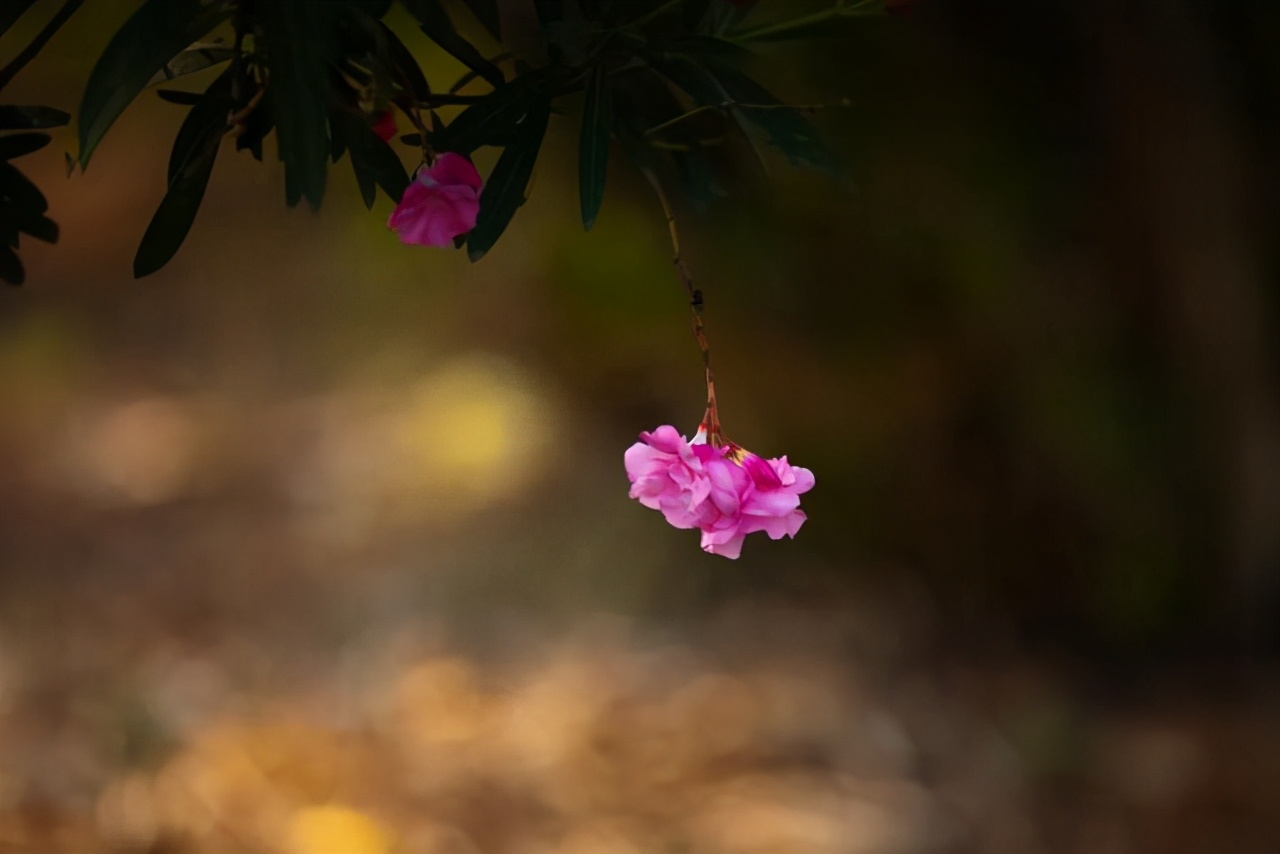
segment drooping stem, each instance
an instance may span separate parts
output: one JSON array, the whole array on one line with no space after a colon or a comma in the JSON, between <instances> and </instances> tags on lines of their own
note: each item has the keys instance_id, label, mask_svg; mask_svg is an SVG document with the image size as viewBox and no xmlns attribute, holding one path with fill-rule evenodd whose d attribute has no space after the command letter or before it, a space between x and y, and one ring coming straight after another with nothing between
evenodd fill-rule
<instances>
[{"instance_id":1,"label":"drooping stem","mask_svg":"<svg viewBox=\"0 0 1280 854\"><path fill-rule=\"evenodd\" d=\"M679 281L690 301L693 333L702 357L707 391L707 407L700 427L706 432L707 442L716 448L724 443L720 424L713 371L711 366L710 351L703 317L704 303L701 291L694 286L693 280L683 260L676 218L673 210L657 176L651 169L642 170L654 190L663 209L667 222L673 253L672 262Z\"/></svg>"}]
</instances>

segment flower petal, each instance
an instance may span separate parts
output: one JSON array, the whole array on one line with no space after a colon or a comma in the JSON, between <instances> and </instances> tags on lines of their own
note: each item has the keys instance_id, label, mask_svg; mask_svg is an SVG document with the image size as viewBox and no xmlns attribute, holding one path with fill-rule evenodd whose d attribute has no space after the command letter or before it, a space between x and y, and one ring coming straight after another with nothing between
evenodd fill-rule
<instances>
[{"instance_id":1,"label":"flower petal","mask_svg":"<svg viewBox=\"0 0 1280 854\"><path fill-rule=\"evenodd\" d=\"M483 184L482 178L470 160L462 155L452 152L441 152L436 157L432 165L421 172L419 178L427 178L439 185L448 186L464 186L479 191Z\"/></svg>"}]
</instances>

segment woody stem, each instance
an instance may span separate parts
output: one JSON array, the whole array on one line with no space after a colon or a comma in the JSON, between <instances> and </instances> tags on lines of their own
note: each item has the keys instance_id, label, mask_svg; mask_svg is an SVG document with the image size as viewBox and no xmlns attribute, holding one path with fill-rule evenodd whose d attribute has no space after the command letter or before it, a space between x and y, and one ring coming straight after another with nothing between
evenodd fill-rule
<instances>
[{"instance_id":1,"label":"woody stem","mask_svg":"<svg viewBox=\"0 0 1280 854\"><path fill-rule=\"evenodd\" d=\"M673 251L672 262L679 281L690 301L693 333L703 361L707 391L707 406L701 427L706 431L708 442L714 446L719 446L722 440L714 378L710 358L710 352L703 317L704 302L701 291L694 287L693 279L683 261L677 223L673 210L657 176L651 169L642 170L652 187L663 209L666 218Z\"/></svg>"}]
</instances>

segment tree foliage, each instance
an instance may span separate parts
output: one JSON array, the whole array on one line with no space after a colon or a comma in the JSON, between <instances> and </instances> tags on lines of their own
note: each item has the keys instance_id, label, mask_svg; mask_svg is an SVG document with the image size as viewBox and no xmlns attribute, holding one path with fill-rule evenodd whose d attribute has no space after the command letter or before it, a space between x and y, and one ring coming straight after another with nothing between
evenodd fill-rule
<instances>
[{"instance_id":1,"label":"tree foliage","mask_svg":"<svg viewBox=\"0 0 1280 854\"><path fill-rule=\"evenodd\" d=\"M104 46L88 78L78 112L78 164L83 170L114 121L146 90L189 110L170 148L167 190L142 239L133 264L137 277L157 271L177 253L195 220L218 153L229 141L260 161L269 136L284 167L285 204L321 206L331 164L349 157L365 205L371 208L378 188L397 202L410 179L398 152L372 126L390 109L413 129L398 140L425 164L444 150L469 156L485 145L503 149L482 191L477 225L459 242L476 261L496 245L524 201L550 118L580 113L578 186L583 226L589 230L600 214L613 144L639 167L677 185L699 207L724 188L724 153L735 139L772 145L792 164L834 173L840 168L803 109L787 104L748 74L754 43L829 35L823 24L842 27L880 9L878 0L839 0L795 17L756 22L767 12L750 2L723 0L476 0L454 5L432 0L399 0L434 47L452 56L469 70L444 88L429 82L416 57L384 19L393 5L385 0L145 0ZM50 138L37 130L68 123L69 114L49 107L0 106L0 275L15 285L24 279L17 253L19 233L54 242L58 236L42 193L8 161L44 147ZM201 93L161 87L213 66L223 69ZM33 47L38 49L81 2L65 2ZM505 49L488 57L463 33L482 30ZM33 3L6 3L0 35ZM0 83L7 82L30 56L0 72ZM463 108L446 122L440 113Z\"/></svg>"}]
</instances>

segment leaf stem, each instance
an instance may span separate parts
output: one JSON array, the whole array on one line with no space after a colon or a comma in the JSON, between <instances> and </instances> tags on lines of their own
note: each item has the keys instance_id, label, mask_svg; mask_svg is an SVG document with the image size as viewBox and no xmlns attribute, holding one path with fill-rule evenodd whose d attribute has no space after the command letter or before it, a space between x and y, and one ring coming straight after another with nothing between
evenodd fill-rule
<instances>
[{"instance_id":1,"label":"leaf stem","mask_svg":"<svg viewBox=\"0 0 1280 854\"><path fill-rule=\"evenodd\" d=\"M67 0L30 43L5 67L0 72L0 89L4 88L40 51L59 29L83 3L85 0Z\"/></svg>"},{"instance_id":2,"label":"leaf stem","mask_svg":"<svg viewBox=\"0 0 1280 854\"><path fill-rule=\"evenodd\" d=\"M642 168L642 172L653 188L665 215L673 251L672 262L679 281L690 300L693 333L699 348L703 363L707 390L707 407L700 427L707 433L707 441L715 448L725 443L721 432L714 378L710 358L710 351L703 318L704 302L701 291L695 287L692 278L683 260L676 218L667 196L656 174L650 168Z\"/></svg>"}]
</instances>

